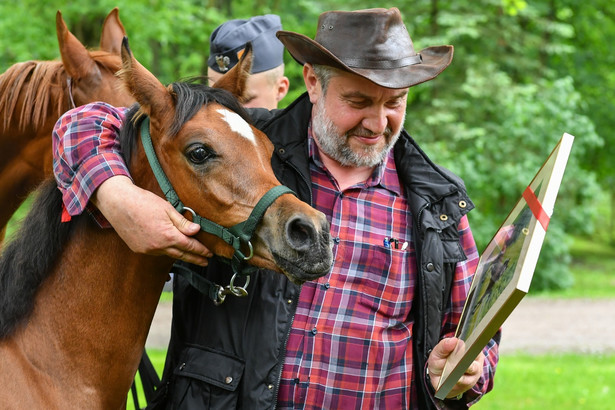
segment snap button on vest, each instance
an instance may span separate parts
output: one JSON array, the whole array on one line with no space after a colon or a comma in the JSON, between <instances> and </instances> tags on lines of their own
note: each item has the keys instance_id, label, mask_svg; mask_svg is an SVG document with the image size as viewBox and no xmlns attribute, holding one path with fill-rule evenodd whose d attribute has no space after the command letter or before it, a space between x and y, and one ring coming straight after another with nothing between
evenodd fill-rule
<instances>
[{"instance_id":1,"label":"snap button on vest","mask_svg":"<svg viewBox=\"0 0 615 410\"><path fill-rule=\"evenodd\" d=\"M427 271L432 272L434 269L435 268L433 263L429 262L430 263L427 263L426 267Z\"/></svg>"},{"instance_id":2,"label":"snap button on vest","mask_svg":"<svg viewBox=\"0 0 615 410\"><path fill-rule=\"evenodd\" d=\"M448 219L448 216L445 214L441 214L440 216L440 220L445 221L449 220Z\"/></svg>"}]
</instances>

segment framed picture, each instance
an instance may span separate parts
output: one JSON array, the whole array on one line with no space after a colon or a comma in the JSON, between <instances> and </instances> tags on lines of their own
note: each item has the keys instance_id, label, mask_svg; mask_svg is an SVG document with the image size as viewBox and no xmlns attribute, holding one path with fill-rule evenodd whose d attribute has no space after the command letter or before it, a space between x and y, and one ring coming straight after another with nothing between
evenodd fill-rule
<instances>
[{"instance_id":1,"label":"framed picture","mask_svg":"<svg viewBox=\"0 0 615 410\"><path fill-rule=\"evenodd\" d=\"M574 138L571 134L564 134L485 249L480 258L455 335L459 340L455 349L448 358L435 395L438 399L444 399L474 360L502 325L513 310L528 292L569 156Z\"/></svg>"}]
</instances>

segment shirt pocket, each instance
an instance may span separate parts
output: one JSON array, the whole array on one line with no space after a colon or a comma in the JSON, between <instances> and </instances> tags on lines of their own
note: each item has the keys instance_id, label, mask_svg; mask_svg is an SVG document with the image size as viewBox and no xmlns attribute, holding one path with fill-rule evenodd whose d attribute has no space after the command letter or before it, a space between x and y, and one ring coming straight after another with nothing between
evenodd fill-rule
<instances>
[{"instance_id":1,"label":"shirt pocket","mask_svg":"<svg viewBox=\"0 0 615 410\"><path fill-rule=\"evenodd\" d=\"M384 320L404 321L407 317L411 306L413 282L410 267L413 256L410 247L404 250L378 245L354 244L344 244L344 256L347 273L345 286L349 285L353 292L357 292L359 309L364 310L367 315L375 312Z\"/></svg>"}]
</instances>

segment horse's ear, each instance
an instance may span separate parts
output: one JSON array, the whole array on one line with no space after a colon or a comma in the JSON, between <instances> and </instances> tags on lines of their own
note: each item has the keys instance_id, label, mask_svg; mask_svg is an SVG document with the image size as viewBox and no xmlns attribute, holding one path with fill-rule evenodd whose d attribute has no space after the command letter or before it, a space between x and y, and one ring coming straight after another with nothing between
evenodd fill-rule
<instances>
[{"instance_id":1,"label":"horse's ear","mask_svg":"<svg viewBox=\"0 0 615 410\"><path fill-rule=\"evenodd\" d=\"M98 67L83 44L68 30L59 10L56 16L56 28L59 47L63 64L65 69L69 76L75 79L80 79L90 75L94 80L96 77L101 78L101 74Z\"/></svg>"},{"instance_id":2,"label":"horse's ear","mask_svg":"<svg viewBox=\"0 0 615 410\"><path fill-rule=\"evenodd\" d=\"M246 103L245 99L248 97L246 88L247 80L251 72L253 56L252 47L251 43L248 42L239 61L232 69L217 80L213 86L213 87L227 90L237 97L240 103Z\"/></svg>"},{"instance_id":3,"label":"horse's ear","mask_svg":"<svg viewBox=\"0 0 615 410\"><path fill-rule=\"evenodd\" d=\"M115 7L107 16L103 24L100 43L100 49L107 52L119 55L121 51L122 40L126 35L124 27L120 20L118 7Z\"/></svg>"},{"instance_id":4,"label":"horse's ear","mask_svg":"<svg viewBox=\"0 0 615 410\"><path fill-rule=\"evenodd\" d=\"M174 106L173 100L170 94L160 81L135 59L130 49L127 37L123 37L121 52L122 62L122 68L119 73L120 78L123 80L124 84L141 106L141 109L147 114L151 116L163 117L170 112Z\"/></svg>"}]
</instances>

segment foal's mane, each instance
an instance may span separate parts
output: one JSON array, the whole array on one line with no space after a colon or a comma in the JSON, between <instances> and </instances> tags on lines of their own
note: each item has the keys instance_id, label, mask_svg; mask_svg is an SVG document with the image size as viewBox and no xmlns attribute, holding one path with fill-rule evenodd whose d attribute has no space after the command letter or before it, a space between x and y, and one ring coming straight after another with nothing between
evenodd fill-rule
<instances>
[{"instance_id":1,"label":"foal's mane","mask_svg":"<svg viewBox=\"0 0 615 410\"><path fill-rule=\"evenodd\" d=\"M61 194L53 177L46 180L36 192L36 198L31 209L14 238L7 244L0 255L0 339L9 335L21 323L26 319L33 309L35 296L41 284L49 275L56 260L68 238L73 222L65 223L60 222L62 207Z\"/></svg>"},{"instance_id":2,"label":"foal's mane","mask_svg":"<svg viewBox=\"0 0 615 410\"><path fill-rule=\"evenodd\" d=\"M218 103L237 113L245 120L250 123L252 123L246 111L232 94L225 90L210 87L200 83L207 80L202 77L193 77L183 81L173 83L168 87L174 100L174 107L175 113L168 131L171 136L175 136L184 124L192 118L202 107L214 102ZM138 103L135 103L126 114L126 119L120 131L120 136L122 151L124 157L127 164L130 164L130 159L137 140L137 134L136 130L143 119L143 114Z\"/></svg>"},{"instance_id":3,"label":"foal's mane","mask_svg":"<svg viewBox=\"0 0 615 410\"><path fill-rule=\"evenodd\" d=\"M22 132L29 125L39 128L43 125L49 112L57 118L70 108L70 98L67 80L68 76L61 61L36 61L32 60L15 64L8 68L0 77L0 112L3 118L0 130L4 131L8 130L14 114L19 113L18 127ZM94 59L99 68L115 73L121 68L121 61L117 55L102 50L90 51L90 56Z\"/></svg>"}]
</instances>

